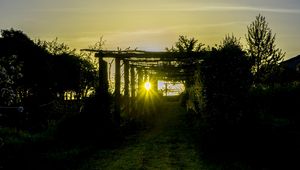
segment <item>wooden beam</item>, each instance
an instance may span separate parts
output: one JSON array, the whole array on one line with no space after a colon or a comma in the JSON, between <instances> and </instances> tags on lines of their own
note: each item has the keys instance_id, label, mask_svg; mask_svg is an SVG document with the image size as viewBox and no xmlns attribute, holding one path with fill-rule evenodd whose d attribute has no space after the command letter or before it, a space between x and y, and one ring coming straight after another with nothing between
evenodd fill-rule
<instances>
[{"instance_id":1,"label":"wooden beam","mask_svg":"<svg viewBox=\"0 0 300 170\"><path fill-rule=\"evenodd\" d=\"M116 51L114 50L101 50L85 49L81 49L81 51L84 51L95 52L99 54L98 56L101 57L107 57L124 59L127 58L143 58L147 59L160 58L160 59L164 58L168 58L176 60L177 59L185 59L189 58L198 59L204 58L205 56L203 52L153 52L149 51L133 50Z\"/></svg>"}]
</instances>

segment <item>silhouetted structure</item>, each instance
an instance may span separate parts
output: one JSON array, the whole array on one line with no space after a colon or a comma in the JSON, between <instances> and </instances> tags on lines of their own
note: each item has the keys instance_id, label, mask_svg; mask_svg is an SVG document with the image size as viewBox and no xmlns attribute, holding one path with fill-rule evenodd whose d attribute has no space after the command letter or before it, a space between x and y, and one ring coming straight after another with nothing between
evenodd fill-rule
<instances>
[{"instance_id":1,"label":"silhouetted structure","mask_svg":"<svg viewBox=\"0 0 300 170\"><path fill-rule=\"evenodd\" d=\"M297 56L292 58L291 58L280 63L280 67L281 66L283 70L280 77L280 82L287 83L296 81L300 81L300 55Z\"/></svg>"},{"instance_id":2,"label":"silhouetted structure","mask_svg":"<svg viewBox=\"0 0 300 170\"><path fill-rule=\"evenodd\" d=\"M124 79L125 83L124 90L125 106L129 106L129 99L131 96L131 108L127 107L125 111L128 112L135 109L136 86L135 88L136 78L135 74L137 73L138 94L140 93L142 88L145 81L151 81L155 84L153 87L157 92L157 80L165 80L174 81L183 80L185 81L190 80L190 77L194 76L194 72L196 68L192 66L198 63L204 59L203 53L199 52L151 52L135 50L116 51L108 50L102 50L82 49L82 51L86 51L95 52L95 57L99 57L99 68L100 86L103 91L107 87L101 87L102 83L106 86L107 81L107 67L106 63L103 58L115 58L115 90L114 92L115 100L113 118L116 124L120 123L121 102L120 97L121 99L121 61L124 65Z\"/></svg>"},{"instance_id":3,"label":"silhouetted structure","mask_svg":"<svg viewBox=\"0 0 300 170\"><path fill-rule=\"evenodd\" d=\"M292 58L291 58L282 62L281 63L282 66L286 68L297 72L300 73L300 55L297 56Z\"/></svg>"}]
</instances>

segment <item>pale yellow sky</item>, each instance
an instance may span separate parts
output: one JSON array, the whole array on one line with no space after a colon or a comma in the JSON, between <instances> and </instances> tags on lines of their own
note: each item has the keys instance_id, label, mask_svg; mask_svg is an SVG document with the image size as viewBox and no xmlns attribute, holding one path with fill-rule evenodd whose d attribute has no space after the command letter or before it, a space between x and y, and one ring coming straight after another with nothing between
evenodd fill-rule
<instances>
[{"instance_id":1,"label":"pale yellow sky","mask_svg":"<svg viewBox=\"0 0 300 170\"><path fill-rule=\"evenodd\" d=\"M52 40L57 37L63 42L67 43L70 47L78 49L85 48L95 43L102 35L106 41L106 49L126 48L129 46L133 48L137 47L142 50L149 50L160 51L173 45L180 35L184 35L197 38L201 42L207 45L219 44L226 34L233 34L237 37L241 37L241 41L244 42L244 38L247 31L247 27L255 18L259 13L267 17L270 26L277 35L277 42L278 46L287 52L287 58L300 54L300 46L297 44L300 37L300 0L264 0L266 1L256 0L249 1L243 0L216 0L212 1L206 0L150 0L88 0L84 1L80 0L54 0L50 1L44 0L0 0L0 29L6 29L11 28L20 29L33 38L39 38L45 40Z\"/></svg>"}]
</instances>

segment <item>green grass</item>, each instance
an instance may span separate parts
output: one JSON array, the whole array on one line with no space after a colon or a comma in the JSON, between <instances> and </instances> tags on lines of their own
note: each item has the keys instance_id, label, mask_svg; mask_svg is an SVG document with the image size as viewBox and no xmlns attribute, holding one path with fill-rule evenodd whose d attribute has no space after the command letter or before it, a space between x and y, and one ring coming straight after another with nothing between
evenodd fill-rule
<instances>
[{"instance_id":1,"label":"green grass","mask_svg":"<svg viewBox=\"0 0 300 170\"><path fill-rule=\"evenodd\" d=\"M18 131L14 129L0 129L0 134L5 143L0 151L4 152L8 155L1 155L7 160L4 168L13 165L23 167L23 169L39 169L90 170L98 170L106 169L110 170L120 169L124 170L145 169L175 169L208 170L216 170L223 169L227 170L236 169L256 169L238 159L232 159L225 154L213 153L208 157L201 152L201 138L199 138L199 129L189 125L192 121L187 119L186 112L178 102L162 102L159 109L151 117L151 124L150 128L143 129L128 136L126 136L124 142L120 141L108 147L96 142L92 143L72 144L62 142L56 140L51 131L37 134L31 134L25 131ZM280 120L277 124L282 124L287 123ZM215 155L218 158L214 159Z\"/></svg>"},{"instance_id":2,"label":"green grass","mask_svg":"<svg viewBox=\"0 0 300 170\"><path fill-rule=\"evenodd\" d=\"M0 146L0 169L28 169L32 170L37 169L74 169L78 164L92 153L96 147L92 145L92 146L85 145L79 144L74 144L70 145L62 141L57 140L53 134L52 130L45 131L40 133L35 133L33 134L26 131L20 130L13 128L0 128L1 145Z\"/></svg>"},{"instance_id":3,"label":"green grass","mask_svg":"<svg viewBox=\"0 0 300 170\"><path fill-rule=\"evenodd\" d=\"M156 114L156 117L153 123L153 128L142 132L137 135L129 137L121 147L113 150L101 150L86 162L80 169L83 170L91 169L95 170L99 169L122 169L126 170L143 169L207 169L211 169L200 160L200 156L195 145L194 145L191 134L191 130L184 123L183 119L185 111L180 107L178 103L172 102L170 103L164 103L160 112Z\"/></svg>"}]
</instances>

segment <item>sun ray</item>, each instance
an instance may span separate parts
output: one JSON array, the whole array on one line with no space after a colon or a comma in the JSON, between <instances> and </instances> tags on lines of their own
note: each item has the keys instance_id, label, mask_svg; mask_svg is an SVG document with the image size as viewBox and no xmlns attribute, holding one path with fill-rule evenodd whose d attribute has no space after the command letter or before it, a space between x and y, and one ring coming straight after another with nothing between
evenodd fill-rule
<instances>
[{"instance_id":1,"label":"sun ray","mask_svg":"<svg viewBox=\"0 0 300 170\"><path fill-rule=\"evenodd\" d=\"M146 82L144 85L144 87L148 92L151 88L151 83L150 82Z\"/></svg>"}]
</instances>

